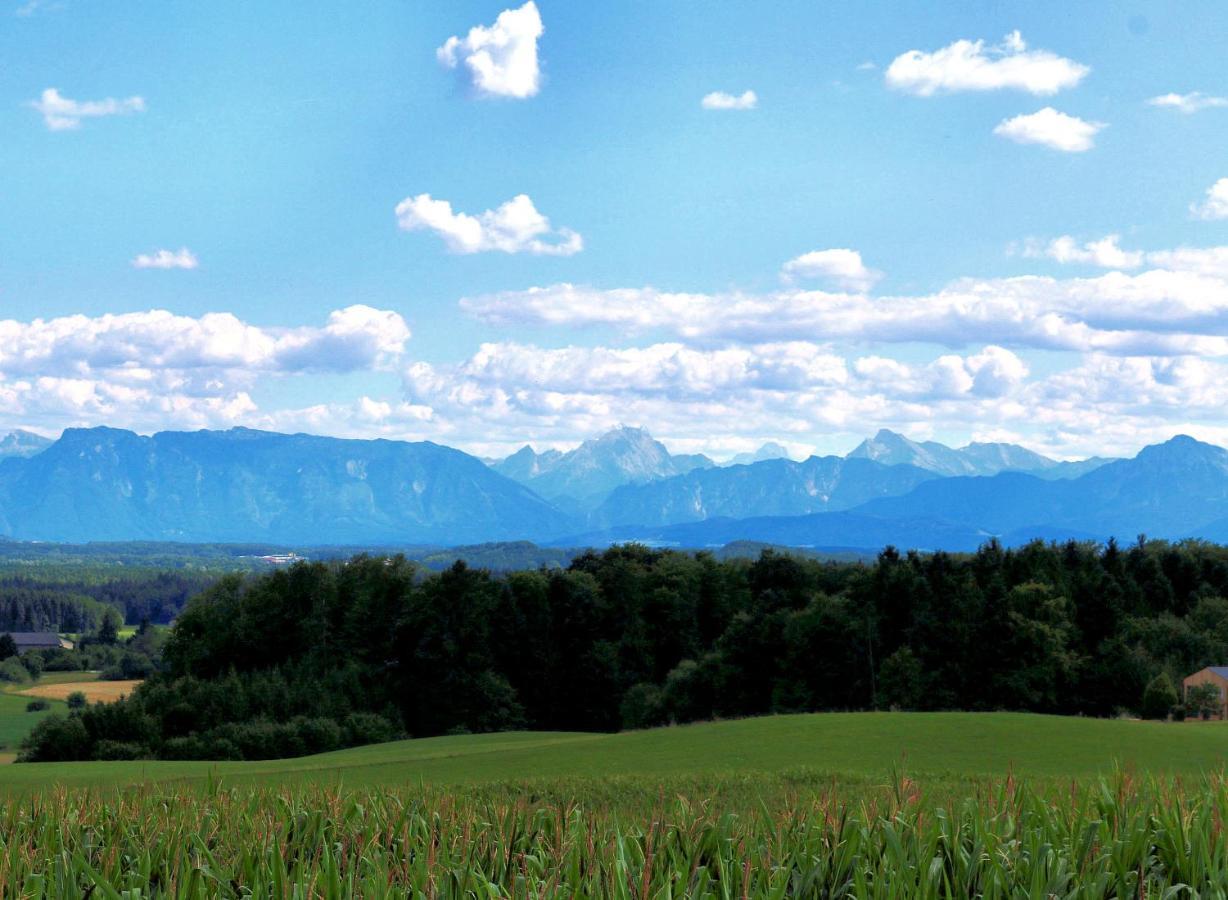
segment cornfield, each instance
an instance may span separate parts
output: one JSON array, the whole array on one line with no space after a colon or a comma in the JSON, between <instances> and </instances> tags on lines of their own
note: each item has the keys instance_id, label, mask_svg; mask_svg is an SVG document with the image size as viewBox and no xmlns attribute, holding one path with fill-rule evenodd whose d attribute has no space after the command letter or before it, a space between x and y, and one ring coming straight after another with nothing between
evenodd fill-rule
<instances>
[{"instance_id":1,"label":"cornfield","mask_svg":"<svg viewBox=\"0 0 1228 900\"><path fill-rule=\"evenodd\" d=\"M614 781L513 784L446 790L422 787L386 791L315 787L163 786L120 791L49 790L10 800L0 816L0 896L41 898L248 897L290 898L397 897L631 898L940 897L1155 897L1228 895L1228 845L1221 830L1228 808L1228 782L1216 776L1193 781L1143 779L1121 774L1096 783L1023 787L1011 780L926 790L903 776L886 785L852 787L767 777L734 783Z\"/></svg>"}]
</instances>

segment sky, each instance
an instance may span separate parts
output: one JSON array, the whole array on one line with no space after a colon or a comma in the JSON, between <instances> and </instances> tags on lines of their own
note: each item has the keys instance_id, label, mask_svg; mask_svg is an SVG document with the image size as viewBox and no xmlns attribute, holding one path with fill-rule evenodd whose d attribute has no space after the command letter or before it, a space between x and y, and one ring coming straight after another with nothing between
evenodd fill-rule
<instances>
[{"instance_id":1,"label":"sky","mask_svg":"<svg viewBox=\"0 0 1228 900\"><path fill-rule=\"evenodd\" d=\"M53 436L65 427L110 425L144 432L242 426L343 436L430 440L493 456L524 445L568 447L618 424L644 426L673 450L727 457L773 439L797 454L844 452L881 427L952 444L1007 439L1060 458L1124 454L1181 432L1228 445L1228 10L1221 2L1145 3L610 2L283 2L203 4L162 0L8 0L0 9L0 429L23 427Z\"/></svg>"}]
</instances>

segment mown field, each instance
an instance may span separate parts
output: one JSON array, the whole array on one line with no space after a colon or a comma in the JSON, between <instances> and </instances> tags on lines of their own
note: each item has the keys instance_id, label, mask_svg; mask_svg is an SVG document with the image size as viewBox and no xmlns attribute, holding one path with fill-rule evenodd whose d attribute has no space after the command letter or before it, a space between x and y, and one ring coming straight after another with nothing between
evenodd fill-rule
<instances>
[{"instance_id":1,"label":"mown field","mask_svg":"<svg viewBox=\"0 0 1228 900\"><path fill-rule=\"evenodd\" d=\"M293 760L238 763L85 763L6 766L0 776L10 800L0 810L0 896L369 897L1061 897L1183 896L1173 885L1188 885L1190 896L1222 896L1228 889L1227 786L1218 774L1228 756L1228 724L1177 725L1006 714L822 714L765 718L608 735L527 733L447 737L379 745Z\"/></svg>"},{"instance_id":2,"label":"mown field","mask_svg":"<svg viewBox=\"0 0 1228 900\"><path fill-rule=\"evenodd\" d=\"M568 733L518 733L454 736L388 743L287 760L251 762L169 762L55 763L14 766L0 774L1 789L37 788L48 785L119 786L171 780L219 778L226 782L279 784L313 782L361 787L424 783L444 785L554 777L578 778L707 776L721 774L775 774L796 770L826 774L842 782L881 779L894 769L936 780L1001 777L1088 779L1119 767L1143 773L1190 775L1218 771L1228 764L1228 723L1161 723L1004 713L832 713L770 717L610 734Z\"/></svg>"}]
</instances>

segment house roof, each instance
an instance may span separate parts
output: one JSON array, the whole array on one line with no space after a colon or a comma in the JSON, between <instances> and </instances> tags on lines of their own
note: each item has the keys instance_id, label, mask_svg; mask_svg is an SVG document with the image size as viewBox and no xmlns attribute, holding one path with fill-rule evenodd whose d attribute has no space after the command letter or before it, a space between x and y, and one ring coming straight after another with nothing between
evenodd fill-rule
<instances>
[{"instance_id":1,"label":"house roof","mask_svg":"<svg viewBox=\"0 0 1228 900\"><path fill-rule=\"evenodd\" d=\"M57 633L49 632L7 632L18 646L43 645L48 645L59 646L61 639Z\"/></svg>"},{"instance_id":2,"label":"house roof","mask_svg":"<svg viewBox=\"0 0 1228 900\"><path fill-rule=\"evenodd\" d=\"M1228 666L1210 666L1206 668L1213 673L1223 678L1228 679Z\"/></svg>"}]
</instances>

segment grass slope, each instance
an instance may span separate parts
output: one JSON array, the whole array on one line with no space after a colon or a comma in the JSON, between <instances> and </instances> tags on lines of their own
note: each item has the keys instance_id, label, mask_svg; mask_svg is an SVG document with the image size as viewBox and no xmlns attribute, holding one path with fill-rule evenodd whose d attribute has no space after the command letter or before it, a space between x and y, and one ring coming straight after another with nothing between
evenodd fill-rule
<instances>
[{"instance_id":1,"label":"grass slope","mask_svg":"<svg viewBox=\"0 0 1228 900\"><path fill-rule=\"evenodd\" d=\"M915 775L956 779L1007 774L1047 778L1082 778L1110 772L1116 764L1150 772L1189 774L1223 769L1228 761L1228 725L1148 723L1002 713L853 713L780 716L607 735L563 733L521 733L447 737L397 742L290 760L251 762L138 762L14 765L0 772L0 789L23 790L55 784L109 786L218 776L228 783L343 783L350 786L469 783L557 777L686 776L787 772L802 769L846 780L882 779L894 766Z\"/></svg>"}]
</instances>

